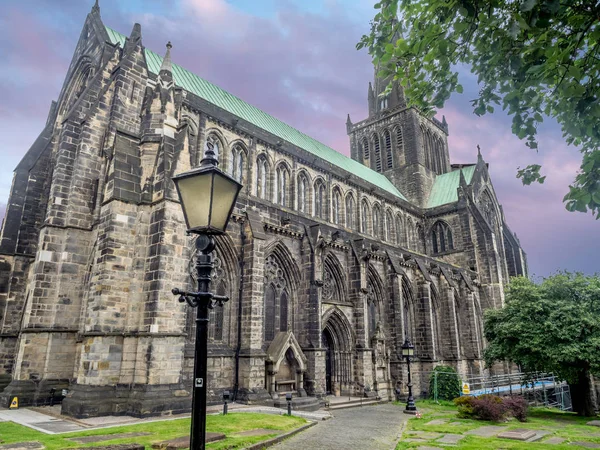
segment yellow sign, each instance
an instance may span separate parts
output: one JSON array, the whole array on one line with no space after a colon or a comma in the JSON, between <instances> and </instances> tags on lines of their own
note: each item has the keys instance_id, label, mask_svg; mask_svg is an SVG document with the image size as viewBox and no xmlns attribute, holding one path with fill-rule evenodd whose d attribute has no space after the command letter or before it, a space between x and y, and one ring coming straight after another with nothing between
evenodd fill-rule
<instances>
[{"instance_id":1,"label":"yellow sign","mask_svg":"<svg viewBox=\"0 0 600 450\"><path fill-rule=\"evenodd\" d=\"M462 388L462 393L465 394L465 395L470 394L470 387L468 383L463 383Z\"/></svg>"},{"instance_id":2,"label":"yellow sign","mask_svg":"<svg viewBox=\"0 0 600 450\"><path fill-rule=\"evenodd\" d=\"M14 397L11 403L9 408L12 409L17 409L18 407L18 397Z\"/></svg>"}]
</instances>

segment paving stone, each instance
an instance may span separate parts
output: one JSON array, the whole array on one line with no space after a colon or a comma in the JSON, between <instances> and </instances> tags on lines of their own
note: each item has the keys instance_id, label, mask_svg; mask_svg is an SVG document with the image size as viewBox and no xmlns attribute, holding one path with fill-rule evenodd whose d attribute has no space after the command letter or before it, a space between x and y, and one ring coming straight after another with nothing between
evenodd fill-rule
<instances>
[{"instance_id":1,"label":"paving stone","mask_svg":"<svg viewBox=\"0 0 600 450\"><path fill-rule=\"evenodd\" d=\"M182 437L161 442L152 444L153 449L167 450L171 450L184 449L189 448L189 444L190 436L182 436ZM225 434L221 433L217 433L207 432L205 438L205 442L207 443L225 439Z\"/></svg>"},{"instance_id":2,"label":"paving stone","mask_svg":"<svg viewBox=\"0 0 600 450\"><path fill-rule=\"evenodd\" d=\"M236 432L235 435L238 436L258 436L274 434L278 434L282 432L282 430L268 429L252 429L254 430L250 430L241 432Z\"/></svg>"},{"instance_id":3,"label":"paving stone","mask_svg":"<svg viewBox=\"0 0 600 450\"><path fill-rule=\"evenodd\" d=\"M337 410L333 418L324 422L320 422L315 426L293 436L270 448L269 450L325 450L346 450L350 449L389 450L395 448L395 444L402 429L402 423L408 421L411 417L405 414L399 413L398 406L388 403L375 406L368 406L361 408L353 408ZM416 443L413 445L428 445Z\"/></svg>"},{"instance_id":4,"label":"paving stone","mask_svg":"<svg viewBox=\"0 0 600 450\"><path fill-rule=\"evenodd\" d=\"M565 438L557 437L551 437L543 442L543 444L556 445L560 444L566 440Z\"/></svg>"},{"instance_id":5,"label":"paving stone","mask_svg":"<svg viewBox=\"0 0 600 450\"><path fill-rule=\"evenodd\" d=\"M8 444L0 445L0 449L3 450L40 450L45 448L44 445L39 442L35 441L27 442Z\"/></svg>"},{"instance_id":6,"label":"paving stone","mask_svg":"<svg viewBox=\"0 0 600 450\"><path fill-rule=\"evenodd\" d=\"M426 443L427 441L426 439L416 438L405 438L400 441L407 442L422 443Z\"/></svg>"},{"instance_id":7,"label":"paving stone","mask_svg":"<svg viewBox=\"0 0 600 450\"><path fill-rule=\"evenodd\" d=\"M483 426L466 432L466 434L474 435L484 437L494 437L501 432L506 430L506 427L496 426Z\"/></svg>"},{"instance_id":8,"label":"paving stone","mask_svg":"<svg viewBox=\"0 0 600 450\"><path fill-rule=\"evenodd\" d=\"M532 430L535 431L535 436L531 437L532 438L527 439L527 442L535 442L540 440L545 436L554 432L550 430Z\"/></svg>"},{"instance_id":9,"label":"paving stone","mask_svg":"<svg viewBox=\"0 0 600 450\"><path fill-rule=\"evenodd\" d=\"M600 444L596 443L581 441L577 441L579 442L571 442L571 445L575 445L580 446L586 448L600 448Z\"/></svg>"},{"instance_id":10,"label":"paving stone","mask_svg":"<svg viewBox=\"0 0 600 450\"><path fill-rule=\"evenodd\" d=\"M452 434L448 433L450 434L446 434L441 438L437 440L437 443L450 444L456 444L465 437L465 436L458 434Z\"/></svg>"},{"instance_id":11,"label":"paving stone","mask_svg":"<svg viewBox=\"0 0 600 450\"><path fill-rule=\"evenodd\" d=\"M54 433L58 433L74 431L80 431L84 429L83 427L75 423L67 421L61 420L51 420L46 422L37 422L34 424L35 426Z\"/></svg>"},{"instance_id":12,"label":"paving stone","mask_svg":"<svg viewBox=\"0 0 600 450\"><path fill-rule=\"evenodd\" d=\"M422 450L443 450L443 449L439 447L425 446L420 446L416 448Z\"/></svg>"},{"instance_id":13,"label":"paving stone","mask_svg":"<svg viewBox=\"0 0 600 450\"><path fill-rule=\"evenodd\" d=\"M442 433L433 432L421 431L410 431L406 433L406 435L411 436L416 436L423 439L429 440L436 439L442 436Z\"/></svg>"},{"instance_id":14,"label":"paving stone","mask_svg":"<svg viewBox=\"0 0 600 450\"><path fill-rule=\"evenodd\" d=\"M509 439L524 441L532 438L536 436L536 432L534 430L526 429L515 429L503 432L497 435L498 438L502 438Z\"/></svg>"},{"instance_id":15,"label":"paving stone","mask_svg":"<svg viewBox=\"0 0 600 450\"><path fill-rule=\"evenodd\" d=\"M74 441L80 443L90 443L107 441L117 439L144 436L149 435L152 433L142 432L134 432L130 433L125 433L105 435L86 436L82 437L69 438L69 440Z\"/></svg>"},{"instance_id":16,"label":"paving stone","mask_svg":"<svg viewBox=\"0 0 600 450\"><path fill-rule=\"evenodd\" d=\"M120 444L104 446L98 446L81 448L71 449L72 450L144 450L145 446L142 444L131 443L133 444Z\"/></svg>"},{"instance_id":17,"label":"paving stone","mask_svg":"<svg viewBox=\"0 0 600 450\"><path fill-rule=\"evenodd\" d=\"M592 420L594 421L587 422L587 425L600 427L600 420Z\"/></svg>"},{"instance_id":18,"label":"paving stone","mask_svg":"<svg viewBox=\"0 0 600 450\"><path fill-rule=\"evenodd\" d=\"M424 424L427 425L443 425L447 423L449 419L436 419Z\"/></svg>"}]
</instances>

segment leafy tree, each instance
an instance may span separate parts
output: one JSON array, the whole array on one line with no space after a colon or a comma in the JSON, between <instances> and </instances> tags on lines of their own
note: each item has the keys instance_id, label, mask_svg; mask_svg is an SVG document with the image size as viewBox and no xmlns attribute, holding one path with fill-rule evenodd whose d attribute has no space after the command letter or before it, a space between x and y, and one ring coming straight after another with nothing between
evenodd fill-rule
<instances>
[{"instance_id":1,"label":"leafy tree","mask_svg":"<svg viewBox=\"0 0 600 450\"><path fill-rule=\"evenodd\" d=\"M371 33L362 37L356 48L367 47L382 77L400 81L404 87L410 103L426 113L432 113L432 107L441 108L453 92L462 93L463 87L459 84L457 65L466 64L477 77L480 87L479 94L472 102L474 113L480 116L493 111L500 104L512 117L512 131L532 149L537 149L536 132L545 115L555 118L560 125L566 142L579 147L583 155L581 168L564 199L568 211L595 212L600 219L600 6L596 0L382 0L374 6L378 11L373 20ZM524 184L545 182L538 165L530 165L516 173Z\"/></svg>"},{"instance_id":2,"label":"leafy tree","mask_svg":"<svg viewBox=\"0 0 600 450\"><path fill-rule=\"evenodd\" d=\"M486 311L484 318L484 333L488 343L484 356L488 366L497 361L509 361L519 364L525 372L550 372L569 383L574 411L587 416L594 415L594 395L590 377L592 373L600 374L600 278L578 274L562 273L546 278L539 286L526 278L513 278L508 287L505 306L501 309Z\"/></svg>"}]
</instances>

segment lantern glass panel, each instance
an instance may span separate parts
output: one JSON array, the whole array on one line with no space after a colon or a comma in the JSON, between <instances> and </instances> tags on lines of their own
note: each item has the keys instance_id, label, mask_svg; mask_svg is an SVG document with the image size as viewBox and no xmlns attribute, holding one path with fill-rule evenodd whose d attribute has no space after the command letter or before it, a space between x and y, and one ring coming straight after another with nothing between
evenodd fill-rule
<instances>
[{"instance_id":1,"label":"lantern glass panel","mask_svg":"<svg viewBox=\"0 0 600 450\"><path fill-rule=\"evenodd\" d=\"M219 173L216 173L214 177L213 186L212 199L211 228L216 229L221 231L225 231L230 215L231 210L235 203L241 185L234 180Z\"/></svg>"},{"instance_id":2,"label":"lantern glass panel","mask_svg":"<svg viewBox=\"0 0 600 450\"><path fill-rule=\"evenodd\" d=\"M188 229L193 229L201 227L207 227L210 225L211 195L213 180L213 173L202 173L187 177L181 178L177 180L177 186Z\"/></svg>"}]
</instances>

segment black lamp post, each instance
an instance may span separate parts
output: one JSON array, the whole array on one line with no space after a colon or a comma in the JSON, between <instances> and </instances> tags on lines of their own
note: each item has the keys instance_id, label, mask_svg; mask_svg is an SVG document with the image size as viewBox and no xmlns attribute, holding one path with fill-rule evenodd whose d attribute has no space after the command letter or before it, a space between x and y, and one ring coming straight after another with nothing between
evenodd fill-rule
<instances>
[{"instance_id":1,"label":"black lamp post","mask_svg":"<svg viewBox=\"0 0 600 450\"><path fill-rule=\"evenodd\" d=\"M230 393L228 390L224 390L226 391L223 391L223 402L224 400L223 409L223 415L227 415L228 413L228 404L230 397Z\"/></svg>"},{"instance_id":2,"label":"black lamp post","mask_svg":"<svg viewBox=\"0 0 600 450\"><path fill-rule=\"evenodd\" d=\"M188 292L175 288L172 293L179 296L179 302L187 302L190 307L197 308L194 371L192 398L190 449L197 450L205 450L206 422L207 350L209 311L217 305L221 306L230 298L213 294L210 290L211 274L213 267L212 252L215 247L214 235L224 234L242 185L219 169L212 144L208 143L200 167L173 177L183 210L188 233L197 234L196 247L201 253L197 259L196 267L198 283L198 292Z\"/></svg>"},{"instance_id":3,"label":"black lamp post","mask_svg":"<svg viewBox=\"0 0 600 450\"><path fill-rule=\"evenodd\" d=\"M402 356L406 358L407 362L408 379L408 383L409 395L407 401L406 407L403 413L412 414L417 414L417 409L414 400L412 389L411 374L410 363L410 359L414 354L414 347L409 338L407 337L402 347Z\"/></svg>"},{"instance_id":4,"label":"black lamp post","mask_svg":"<svg viewBox=\"0 0 600 450\"><path fill-rule=\"evenodd\" d=\"M288 393L286 394L287 408L287 412L288 416L291 416L292 400L292 393Z\"/></svg>"}]
</instances>

